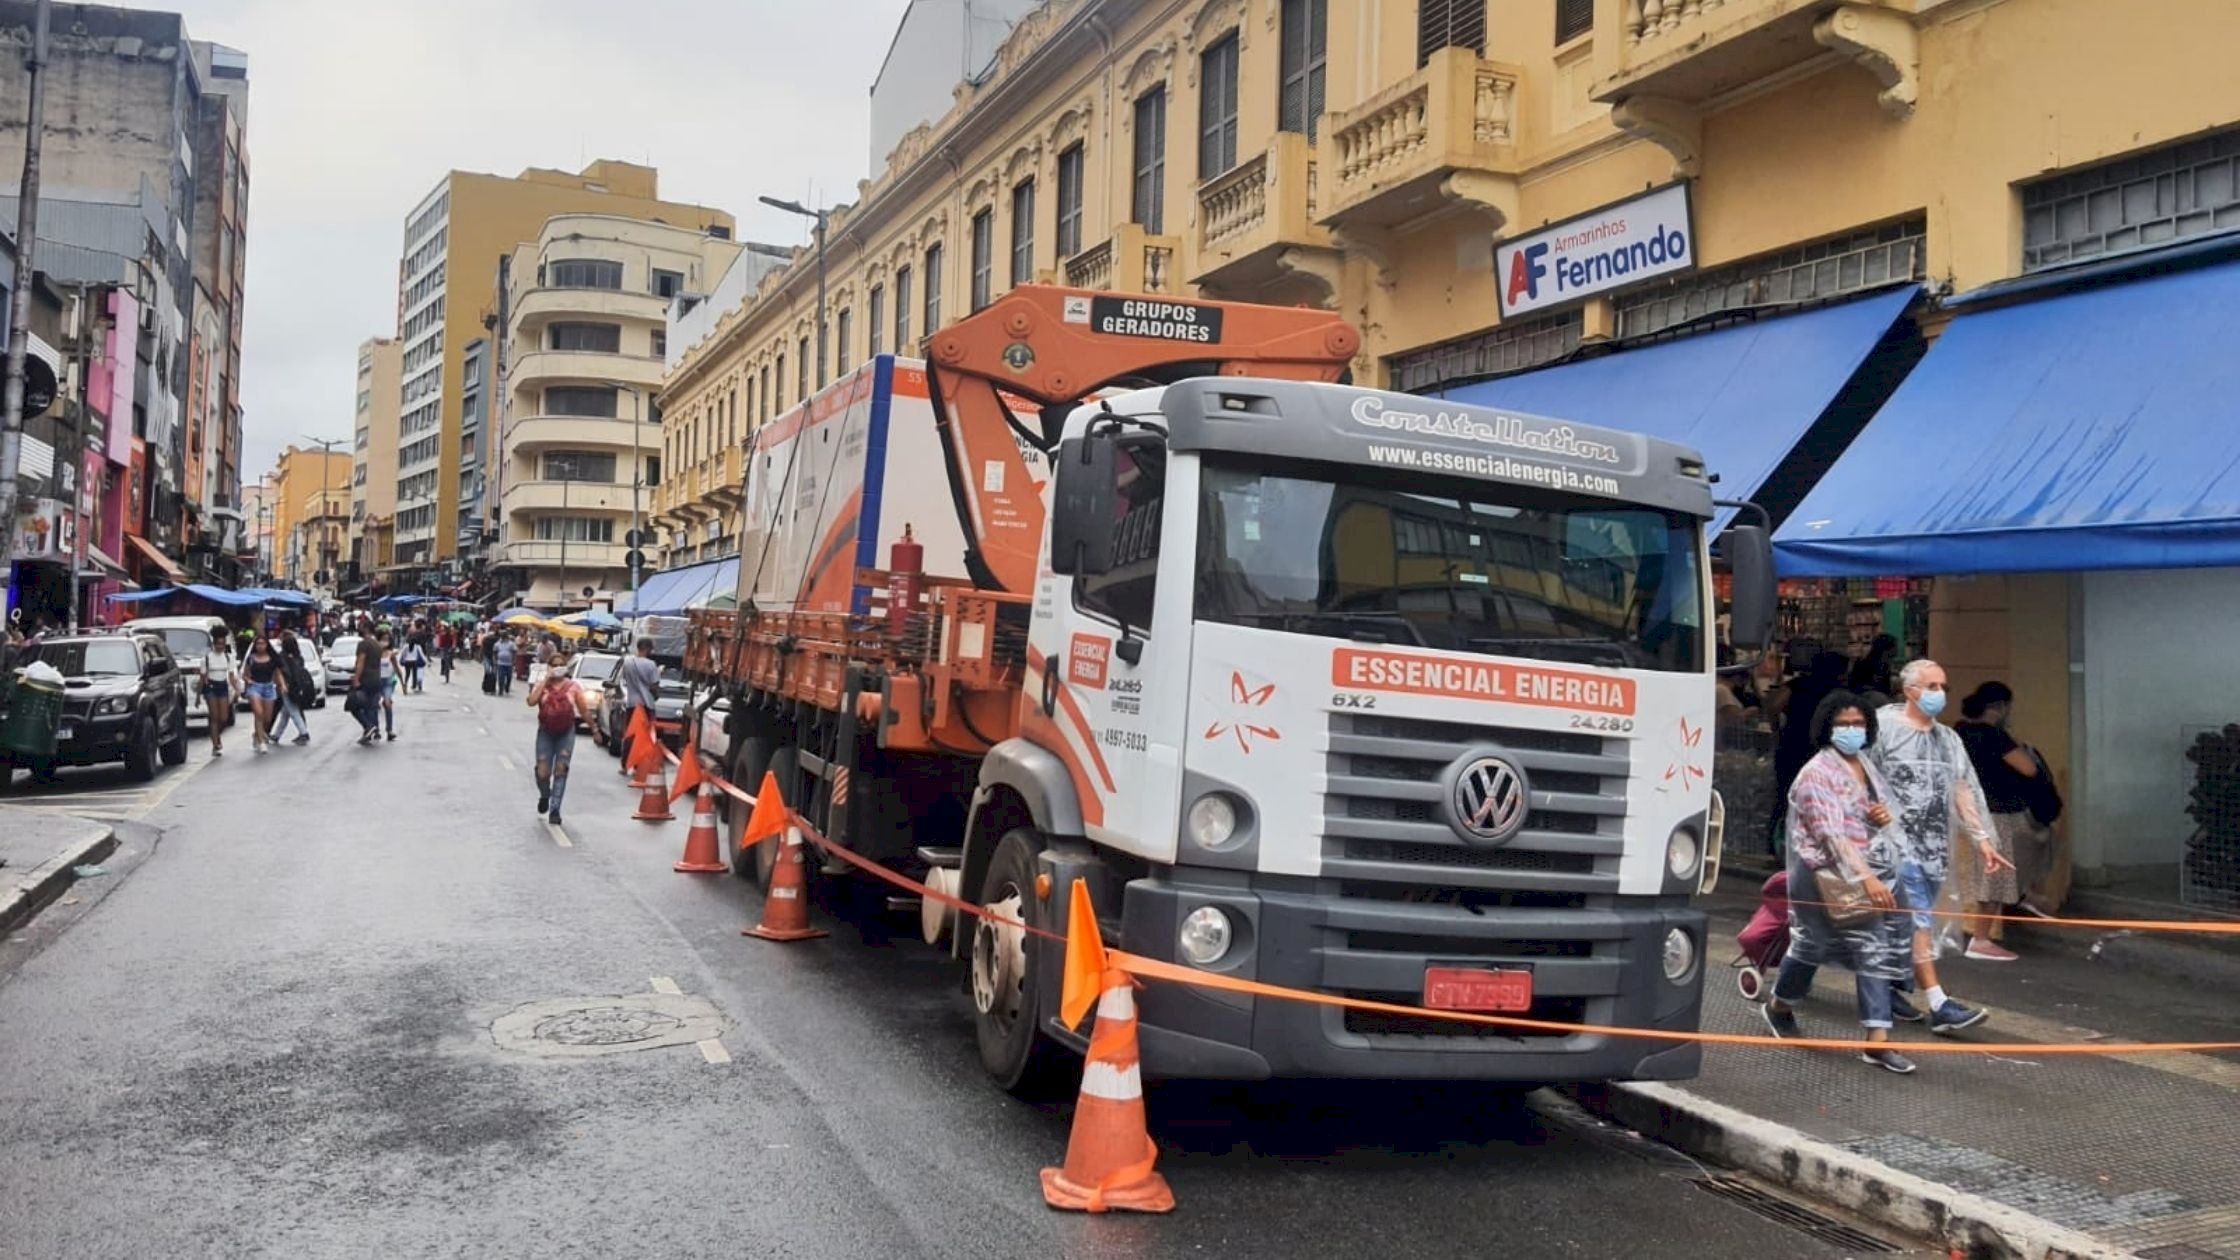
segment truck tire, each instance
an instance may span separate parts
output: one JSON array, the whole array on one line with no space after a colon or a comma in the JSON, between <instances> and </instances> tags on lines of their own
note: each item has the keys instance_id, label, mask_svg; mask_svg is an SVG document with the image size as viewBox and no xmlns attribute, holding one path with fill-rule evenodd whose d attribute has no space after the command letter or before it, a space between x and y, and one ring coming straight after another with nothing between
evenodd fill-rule
<instances>
[{"instance_id":1,"label":"truck tire","mask_svg":"<svg viewBox=\"0 0 2240 1260\"><path fill-rule=\"evenodd\" d=\"M1078 1086L1079 1060L1041 1030L1040 1014L1043 989L1059 980L1021 930L1003 928L985 918L974 918L970 923L971 947L967 954L977 1043L983 1067L1000 1087L1017 1097L1036 1100L1063 1096ZM991 858L976 899L981 906L1012 914L1031 926L1047 926L1048 915L1032 892L1043 837L1031 828L1015 828L1003 836Z\"/></svg>"},{"instance_id":2,"label":"truck tire","mask_svg":"<svg viewBox=\"0 0 2240 1260\"><path fill-rule=\"evenodd\" d=\"M775 844L763 843L743 855L740 843L751 811L742 803L727 800L724 825L728 857L734 876L766 887L768 874L774 863ZM764 773L772 768L778 748L774 736L740 736L732 761L726 771L734 785L751 794L758 791Z\"/></svg>"},{"instance_id":3,"label":"truck tire","mask_svg":"<svg viewBox=\"0 0 2240 1260\"><path fill-rule=\"evenodd\" d=\"M159 748L159 754L162 765L169 767L175 767L184 763L188 755L188 733L183 708L177 719L176 732L169 738L163 740Z\"/></svg>"}]
</instances>

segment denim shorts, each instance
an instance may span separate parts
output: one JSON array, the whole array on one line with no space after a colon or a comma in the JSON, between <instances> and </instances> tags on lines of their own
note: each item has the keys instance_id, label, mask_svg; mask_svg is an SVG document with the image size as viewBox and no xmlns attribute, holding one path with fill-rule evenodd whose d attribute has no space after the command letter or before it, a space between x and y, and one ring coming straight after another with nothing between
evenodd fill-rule
<instances>
[{"instance_id":1,"label":"denim shorts","mask_svg":"<svg viewBox=\"0 0 2240 1260\"><path fill-rule=\"evenodd\" d=\"M251 682L246 685L245 694L249 699L270 702L275 702L278 698L277 684L269 682L262 683Z\"/></svg>"},{"instance_id":2,"label":"denim shorts","mask_svg":"<svg viewBox=\"0 0 2240 1260\"><path fill-rule=\"evenodd\" d=\"M1910 861L1900 862L1895 895L1899 905L1910 911L1914 927L1920 931L1935 932L1936 918L1932 912L1936 906L1940 889L1920 864Z\"/></svg>"}]
</instances>

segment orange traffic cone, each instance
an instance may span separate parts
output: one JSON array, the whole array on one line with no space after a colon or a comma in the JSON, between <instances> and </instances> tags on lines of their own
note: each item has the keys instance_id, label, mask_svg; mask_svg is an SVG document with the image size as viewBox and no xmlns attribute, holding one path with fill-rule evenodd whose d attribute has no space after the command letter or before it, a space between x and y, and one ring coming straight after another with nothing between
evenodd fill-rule
<instances>
[{"instance_id":1,"label":"orange traffic cone","mask_svg":"<svg viewBox=\"0 0 2240 1260\"><path fill-rule=\"evenodd\" d=\"M1060 1015L1070 1029L1087 1013L1090 993L1101 990L1064 1167L1042 1169L1041 1177L1046 1203L1053 1208L1099 1213L1114 1209L1156 1213L1172 1212L1176 1203L1166 1180L1153 1170L1157 1151L1148 1134L1142 1090L1133 983L1125 972L1110 966L1097 928L1093 906L1085 882L1076 879L1070 896Z\"/></svg>"},{"instance_id":2,"label":"orange traffic cone","mask_svg":"<svg viewBox=\"0 0 2240 1260\"><path fill-rule=\"evenodd\" d=\"M810 927L805 899L806 881L802 841L798 829L788 826L779 842L783 846L774 865L762 920L757 926L743 930L743 934L774 941L789 942L827 936L826 932Z\"/></svg>"},{"instance_id":3,"label":"orange traffic cone","mask_svg":"<svg viewBox=\"0 0 2240 1260\"><path fill-rule=\"evenodd\" d=\"M661 822L673 820L674 816L669 809L669 798L665 782L665 773L658 761L647 770L642 789L641 802L631 818L642 821Z\"/></svg>"},{"instance_id":4,"label":"orange traffic cone","mask_svg":"<svg viewBox=\"0 0 2240 1260\"><path fill-rule=\"evenodd\" d=\"M703 780L698 787L695 807L682 858L672 868L679 873L721 873L729 870L720 855L711 787Z\"/></svg>"},{"instance_id":5,"label":"orange traffic cone","mask_svg":"<svg viewBox=\"0 0 2240 1260\"><path fill-rule=\"evenodd\" d=\"M1167 1181L1153 1169L1157 1151L1147 1132L1137 1040L1137 1020L1132 980L1121 970L1109 969L1103 974L1103 989L1087 1055L1064 1167L1042 1169L1041 1178L1046 1203L1053 1208L1099 1213L1115 1209L1154 1213L1172 1212L1176 1203Z\"/></svg>"}]
</instances>

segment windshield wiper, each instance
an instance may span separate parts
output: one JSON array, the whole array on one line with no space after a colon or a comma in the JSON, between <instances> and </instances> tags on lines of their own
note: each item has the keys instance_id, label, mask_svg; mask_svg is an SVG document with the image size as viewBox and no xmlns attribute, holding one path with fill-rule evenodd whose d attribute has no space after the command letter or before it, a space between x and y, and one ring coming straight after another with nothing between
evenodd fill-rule
<instances>
[{"instance_id":1,"label":"windshield wiper","mask_svg":"<svg viewBox=\"0 0 2240 1260\"><path fill-rule=\"evenodd\" d=\"M1230 613L1234 619L1260 624L1273 624L1276 628L1314 633L1313 623L1334 623L1348 628L1348 637L1361 642L1390 643L1395 641L1393 637L1379 632L1377 628L1396 624L1407 630L1406 641L1419 646L1429 646L1415 622L1403 613L1381 610L1270 610ZM1362 627L1361 622L1371 623Z\"/></svg>"},{"instance_id":2,"label":"windshield wiper","mask_svg":"<svg viewBox=\"0 0 2240 1260\"><path fill-rule=\"evenodd\" d=\"M1623 644L1611 638L1549 636L1545 637L1489 637L1468 639L1470 647L1497 650L1514 647L1551 648L1560 651L1573 651L1587 657L1598 657L1621 668L1630 666L1632 662Z\"/></svg>"}]
</instances>

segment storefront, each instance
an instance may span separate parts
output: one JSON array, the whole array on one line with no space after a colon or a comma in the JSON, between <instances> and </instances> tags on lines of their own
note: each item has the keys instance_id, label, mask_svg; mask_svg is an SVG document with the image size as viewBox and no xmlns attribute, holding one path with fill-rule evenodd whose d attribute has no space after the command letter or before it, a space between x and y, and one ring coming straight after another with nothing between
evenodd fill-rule
<instances>
[{"instance_id":1,"label":"storefront","mask_svg":"<svg viewBox=\"0 0 2240 1260\"><path fill-rule=\"evenodd\" d=\"M2240 678L2230 646L2240 619L2240 430L2232 405L2240 388L2240 240L2229 235L1991 286L1948 302L1956 316L1915 370L1775 535L1782 574L1835 579L1936 578L1929 648L1951 671L1956 692L1997 676L2017 692L2016 734L2045 751L2068 798L2067 820L2080 880L2213 909L2240 912L2240 729Z\"/></svg>"}]
</instances>

